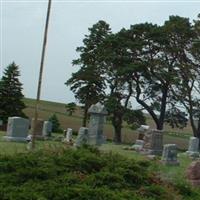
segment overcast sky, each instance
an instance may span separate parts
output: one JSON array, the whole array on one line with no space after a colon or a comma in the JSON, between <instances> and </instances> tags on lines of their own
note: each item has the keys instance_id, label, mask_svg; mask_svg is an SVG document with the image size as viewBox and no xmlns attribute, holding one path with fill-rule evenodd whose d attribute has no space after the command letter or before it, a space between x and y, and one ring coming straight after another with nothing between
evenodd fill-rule
<instances>
[{"instance_id":1,"label":"overcast sky","mask_svg":"<svg viewBox=\"0 0 200 200\"><path fill-rule=\"evenodd\" d=\"M190 18L191 20L195 19L200 11L200 1L82 1L64 1L52 0L52 7L50 19L49 32L43 78L41 99L60 102L69 102L74 101L74 95L63 83L70 77L72 72L76 71L78 67L73 67L71 63L78 55L75 50L77 46L81 46L85 34L88 34L88 28L98 21L103 20L110 24L113 32L117 32L122 28L129 28L131 24L146 22L161 24L168 19L169 15L177 15ZM11 0L0 0L1 4L0 17L1 27L0 31L1 37L0 78L4 68L13 61L20 66L21 75L20 80L23 84L25 97L35 98L36 94L43 36L47 5L48 1L38 0L37 1L31 0L23 1L19 0L15 1Z\"/></svg>"}]
</instances>

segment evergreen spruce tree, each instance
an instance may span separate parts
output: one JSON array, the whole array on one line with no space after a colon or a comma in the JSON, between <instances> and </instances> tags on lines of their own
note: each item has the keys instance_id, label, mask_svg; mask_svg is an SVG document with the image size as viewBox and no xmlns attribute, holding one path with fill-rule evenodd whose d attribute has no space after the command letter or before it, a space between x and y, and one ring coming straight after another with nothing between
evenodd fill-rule
<instances>
[{"instance_id":1,"label":"evergreen spruce tree","mask_svg":"<svg viewBox=\"0 0 200 200\"><path fill-rule=\"evenodd\" d=\"M25 117L27 116L23 113L23 109L26 107L23 101L24 94L23 96L22 91L22 85L19 80L18 78L20 75L20 73L17 65L14 62L8 66L5 70L3 76L0 81L0 119L3 120L3 123L6 124L9 116L10 117L15 116Z\"/></svg>"},{"instance_id":2,"label":"evergreen spruce tree","mask_svg":"<svg viewBox=\"0 0 200 200\"><path fill-rule=\"evenodd\" d=\"M52 122L52 131L55 132L61 132L62 131L60 127L60 123L58 119L56 114L54 113L49 119L50 122Z\"/></svg>"}]
</instances>

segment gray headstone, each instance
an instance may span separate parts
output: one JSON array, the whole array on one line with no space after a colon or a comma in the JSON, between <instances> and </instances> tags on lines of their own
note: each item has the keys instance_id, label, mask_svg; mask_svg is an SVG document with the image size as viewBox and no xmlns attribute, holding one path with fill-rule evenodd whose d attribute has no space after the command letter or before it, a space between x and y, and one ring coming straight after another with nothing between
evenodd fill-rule
<instances>
[{"instance_id":1,"label":"gray headstone","mask_svg":"<svg viewBox=\"0 0 200 200\"><path fill-rule=\"evenodd\" d=\"M3 124L3 120L0 120L0 126L4 125Z\"/></svg>"},{"instance_id":2,"label":"gray headstone","mask_svg":"<svg viewBox=\"0 0 200 200\"><path fill-rule=\"evenodd\" d=\"M194 157L199 157L199 139L196 137L190 137L188 151L186 152L189 156Z\"/></svg>"},{"instance_id":3,"label":"gray headstone","mask_svg":"<svg viewBox=\"0 0 200 200\"><path fill-rule=\"evenodd\" d=\"M74 146L79 147L85 144L88 144L88 128L84 127L81 127L79 130L78 135L74 144Z\"/></svg>"},{"instance_id":4,"label":"gray headstone","mask_svg":"<svg viewBox=\"0 0 200 200\"><path fill-rule=\"evenodd\" d=\"M153 130L149 130L145 135L144 140L145 145L144 143L144 150L145 150L147 154L156 155L162 155L163 143L163 136L164 132L162 130L152 129Z\"/></svg>"},{"instance_id":5,"label":"gray headstone","mask_svg":"<svg viewBox=\"0 0 200 200\"><path fill-rule=\"evenodd\" d=\"M105 138L103 134L103 128L105 121L105 117L108 113L106 109L102 104L98 103L94 105L93 105L89 108L88 112L90 115L89 130L88 128L89 144L92 145L100 145L105 142Z\"/></svg>"},{"instance_id":6,"label":"gray headstone","mask_svg":"<svg viewBox=\"0 0 200 200\"><path fill-rule=\"evenodd\" d=\"M50 137L52 132L52 122L48 121L44 121L43 126L42 135L46 137Z\"/></svg>"},{"instance_id":7,"label":"gray headstone","mask_svg":"<svg viewBox=\"0 0 200 200\"><path fill-rule=\"evenodd\" d=\"M163 161L161 162L167 165L179 165L179 161L177 159L177 145L175 144L165 144L164 147L161 161Z\"/></svg>"},{"instance_id":8,"label":"gray headstone","mask_svg":"<svg viewBox=\"0 0 200 200\"><path fill-rule=\"evenodd\" d=\"M30 123L28 119L26 119L19 117L9 117L8 119L7 130L7 135L3 138L10 141L26 141L27 135L28 137L29 125Z\"/></svg>"}]
</instances>

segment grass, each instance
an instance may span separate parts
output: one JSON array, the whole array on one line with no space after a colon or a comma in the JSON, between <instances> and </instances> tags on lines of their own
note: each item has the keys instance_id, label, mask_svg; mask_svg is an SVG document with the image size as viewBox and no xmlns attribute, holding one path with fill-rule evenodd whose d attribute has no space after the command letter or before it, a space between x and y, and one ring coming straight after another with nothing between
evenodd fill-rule
<instances>
[{"instance_id":1,"label":"grass","mask_svg":"<svg viewBox=\"0 0 200 200\"><path fill-rule=\"evenodd\" d=\"M191 163L191 159L187 157L184 153L179 153L179 157L178 158L180 162L180 166L167 166L160 164L160 158L157 158L153 163L152 167L159 171L161 177L165 180L172 182L175 180L185 180L185 173L186 169L189 165ZM126 157L130 159L134 159L138 161L147 160L149 159L147 157L136 152L131 150L126 150L122 148L125 147L131 146L126 144L120 145L116 145L111 142L106 142L108 143L101 145L100 149L102 152L118 154ZM20 153L28 152L27 147L27 143L19 142L7 142L2 139L3 135L7 134L4 132L0 132L0 155L12 155ZM36 150L46 149L51 148L49 149L59 148L63 146L63 147L66 145L59 141L51 140L42 141L37 139L36 144ZM62 136L59 134L54 134L54 138Z\"/></svg>"}]
</instances>

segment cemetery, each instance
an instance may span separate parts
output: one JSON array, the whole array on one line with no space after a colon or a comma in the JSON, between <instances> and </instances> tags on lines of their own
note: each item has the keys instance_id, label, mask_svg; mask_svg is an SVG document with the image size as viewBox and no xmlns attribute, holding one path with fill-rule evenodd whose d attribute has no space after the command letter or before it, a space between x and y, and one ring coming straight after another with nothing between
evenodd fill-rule
<instances>
[{"instance_id":1,"label":"cemetery","mask_svg":"<svg viewBox=\"0 0 200 200\"><path fill-rule=\"evenodd\" d=\"M149 127L141 131L142 128L135 131L135 135L140 138L128 144L124 144L118 145L106 139L105 126L108 125L105 119L107 112L103 104L97 103L88 110L91 112L88 127L79 127L77 135L73 135L73 128L67 128L61 133L52 133L52 122L39 119L39 122L43 121L43 126L38 126L42 132L41 136L36 138L37 149L33 152L27 148L30 141L24 139L31 133L32 129L29 125L32 120L25 120L19 117L9 117L8 123L7 132L0 132L0 154L1 158L0 171L0 180L4 180L0 186L3 188L3 184L9 184L13 191L5 193L5 189L1 190L2 199L13 198L20 199L20 193L16 191L15 186L9 183L7 177L13 177L13 182L17 174L21 190L25 190L26 199L37 199L38 197L49 199L54 199L58 195L56 191L61 191L57 199L62 199L62 195L67 199L97 199L92 197L95 193L97 196L101 193L99 199L150 199L176 199L178 195L182 199L198 199L199 195L198 190L200 183L200 176L198 175L200 170L198 146L198 139L193 137L188 137L186 150L182 149L178 149L176 144L166 144L165 138L160 135L166 133L157 132ZM47 186L43 188L41 181L49 184L48 187L55 185L57 190L50 193L46 191L46 195L40 193L42 187L44 192ZM118 168L122 168L131 170L127 178ZM59 183L57 179L59 177L64 180L64 176L68 187ZM34 176L35 187L34 193L29 185ZM30 173L33 162L37 163L34 169L37 170ZM8 167L11 163L16 167L12 169ZM151 178L155 172L160 176ZM24 172L17 172L22 166ZM142 131L145 136L141 140L141 133ZM72 168L77 175L71 174ZM126 188L126 192L120 189L121 187ZM76 156L76 164L72 162ZM68 180L74 183L70 186ZM18 140L21 136L23 140ZM79 193L75 192L79 188ZM82 185L84 182L87 186ZM26 184L22 184L25 180ZM53 162L57 163L55 166Z\"/></svg>"},{"instance_id":2,"label":"cemetery","mask_svg":"<svg viewBox=\"0 0 200 200\"><path fill-rule=\"evenodd\" d=\"M25 0L20 8L13 0L10 5L3 1L0 5L2 13L0 23L5 31L1 32L1 44L5 52L0 56L2 71L0 78L0 200L200 200L200 21L200 14L183 16L168 11L166 16L164 4L151 12L151 6L145 7L149 2L143 2L142 7L123 14L120 20L111 15L116 12L113 8L106 15L93 1L99 21L91 25L94 20L89 14L89 2L85 1L88 5L78 24L74 23L75 16L66 15L66 3L73 7L73 2L57 1L58 5L54 4L55 12L52 16L52 0L48 0L42 5L40 1L32 1L29 6ZM41 55L39 68L35 68L36 56L35 52L39 51L35 40L29 39L39 35L39 20L44 6L47 6ZM20 25L15 27L17 33L12 35L12 46L3 34L9 37L9 31L13 30L14 24ZM72 60L66 64L75 68L63 68L65 64L63 51ZM138 20L140 10L145 11L145 17L149 13L149 19ZM102 14L115 20L110 24L102 19ZM23 34L21 24L14 19L20 16L20 20L27 30ZM127 27L126 13L134 18ZM157 11L162 7L162 16L156 21ZM85 20L89 20L87 31L81 31L85 24ZM124 8L128 9L130 5L139 5L128 1ZM70 9L70 14L74 13L80 16L77 3L76 12ZM37 85L35 81L35 69L39 72ZM33 2L42 9L31 7ZM85 5L78 1L82 10ZM7 64L11 57L16 60ZM114 5L121 11L124 7ZM62 86L68 91L66 97ZM150 2L156 5L161 5L160 2ZM21 44L16 45L16 36ZM32 93L37 88L36 98ZM110 8L108 3L103 9ZM26 16L21 15L26 9ZM32 26L37 20L37 27ZM70 23L66 23L65 19L69 19ZM67 27L67 35L63 27ZM7 19L8 25L3 25ZM48 38L49 30L52 35ZM75 37L80 43L76 44ZM137 12L134 17L132 11ZM26 21L30 17L33 21ZM16 51L16 46L21 46ZM199 6L193 6L193 10ZM60 11L58 17L56 11ZM28 43L26 38L29 34Z\"/></svg>"}]
</instances>

